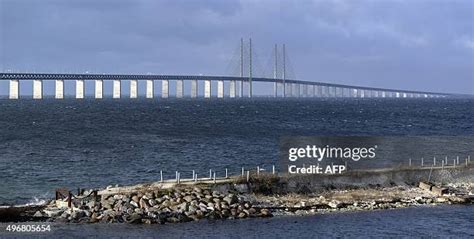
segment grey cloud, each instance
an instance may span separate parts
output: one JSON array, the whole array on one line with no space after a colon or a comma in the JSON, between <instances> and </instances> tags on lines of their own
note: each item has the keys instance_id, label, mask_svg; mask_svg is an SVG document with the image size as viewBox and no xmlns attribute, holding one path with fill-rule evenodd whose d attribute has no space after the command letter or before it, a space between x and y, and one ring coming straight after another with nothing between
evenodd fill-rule
<instances>
[{"instance_id":1,"label":"grey cloud","mask_svg":"<svg viewBox=\"0 0 474 239\"><path fill-rule=\"evenodd\" d=\"M298 78L309 80L373 86L452 92L473 93L474 72L473 29L474 6L468 1L375 1L371 0L359 1L279 1L223 0L193 1L189 0L169 1L135 0L71 0L67 1L51 0L0 0L0 68L45 71L63 71L138 72L198 74L224 74L228 64L241 37L252 37L263 66L275 43L286 43L292 63Z\"/></svg>"}]
</instances>

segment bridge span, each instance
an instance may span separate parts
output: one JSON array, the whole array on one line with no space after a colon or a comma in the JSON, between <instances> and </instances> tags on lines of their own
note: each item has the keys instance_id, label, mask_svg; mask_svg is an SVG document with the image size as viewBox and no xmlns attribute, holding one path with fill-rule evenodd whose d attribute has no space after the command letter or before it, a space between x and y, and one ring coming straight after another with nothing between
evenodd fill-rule
<instances>
[{"instance_id":1,"label":"bridge span","mask_svg":"<svg viewBox=\"0 0 474 239\"><path fill-rule=\"evenodd\" d=\"M155 82L161 82L161 98L170 98L170 83L174 82L176 87L175 98L182 98L188 95L192 98L199 97L198 81L204 83L203 98L211 98L211 89L217 86L217 98L238 98L254 96L252 90L253 82L268 82L273 91L273 97L315 97L360 98L436 98L453 96L453 94L448 94L432 92L390 89L347 85L288 79L250 77L190 75L160 75L138 74L88 74L36 73L0 73L0 80L9 82L9 99L20 99L20 81L33 81L33 99L42 99L44 94L43 85L43 80L55 80L54 97L58 99L64 99L64 81L75 81L75 98L80 99L85 98L85 81L95 81L94 98L99 99L104 98L104 81L113 81L112 98L122 98L122 81L129 80L129 98L138 98L138 81L146 81L146 87L145 98L155 98L154 86ZM185 81L190 83L190 94L185 94L184 89ZM226 90L224 82L228 82Z\"/></svg>"}]
</instances>

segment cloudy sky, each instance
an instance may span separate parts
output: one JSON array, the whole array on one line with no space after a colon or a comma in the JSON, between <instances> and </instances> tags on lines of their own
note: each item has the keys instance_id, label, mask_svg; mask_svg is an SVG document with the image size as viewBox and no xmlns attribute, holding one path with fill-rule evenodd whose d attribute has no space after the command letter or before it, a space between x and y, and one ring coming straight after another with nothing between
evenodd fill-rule
<instances>
[{"instance_id":1,"label":"cloudy sky","mask_svg":"<svg viewBox=\"0 0 474 239\"><path fill-rule=\"evenodd\" d=\"M180 74L234 74L235 60L240 38L252 38L261 67L257 67L260 72L270 72L267 67L274 43L286 45L293 75L303 80L381 87L474 94L474 0L374 0L292 1L208 0L204 1L178 0L161 1L155 0L0 0L0 70L48 72L84 72Z\"/></svg>"}]
</instances>

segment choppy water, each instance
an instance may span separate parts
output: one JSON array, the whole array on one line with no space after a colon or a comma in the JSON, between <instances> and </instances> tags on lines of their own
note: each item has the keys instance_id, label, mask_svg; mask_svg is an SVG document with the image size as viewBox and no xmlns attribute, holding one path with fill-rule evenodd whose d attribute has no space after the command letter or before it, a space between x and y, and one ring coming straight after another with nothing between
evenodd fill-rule
<instances>
[{"instance_id":1,"label":"choppy water","mask_svg":"<svg viewBox=\"0 0 474 239\"><path fill-rule=\"evenodd\" d=\"M27 203L33 199L51 197L56 187L102 187L112 184L124 185L157 180L161 169L168 178L174 177L175 170L183 171L182 177L196 169L200 177L208 174L211 168L223 174L226 167L231 173L239 173L242 166L254 168L258 165L268 168L277 163L279 137L291 135L375 135L379 136L394 135L462 135L473 136L474 100L422 100L418 99L388 100L367 99L363 100L291 100L287 101L266 99L244 100L129 100L52 100L24 100L16 101L0 100L0 193L0 204Z\"/></svg>"},{"instance_id":2,"label":"choppy water","mask_svg":"<svg viewBox=\"0 0 474 239\"><path fill-rule=\"evenodd\" d=\"M223 174L223 169L228 167L231 173L238 173L241 167L254 167L258 165L268 168L277 163L279 137L293 135L371 135L375 136L398 135L454 135L473 136L474 100L423 100L419 99L387 100L368 99L362 100L292 100L286 101L265 99L243 100L157 100L152 101L142 100L84 100L0 101L0 205L28 203L52 197L54 188L61 187L103 187L110 184L124 185L159 180L159 170L164 170L166 177L172 178L176 169L182 171L184 177L194 169L203 177L211 168ZM233 221L202 222L174 225L53 225L54 232L48 236L63 237L101 233L113 237L139 235L149 237L197 237L238 238L242 236L251 237L278 237L337 236L363 237L367 234L382 236L473 237L472 230L474 207L461 207L424 208L379 212L342 214Z\"/></svg>"},{"instance_id":3,"label":"choppy water","mask_svg":"<svg viewBox=\"0 0 474 239\"><path fill-rule=\"evenodd\" d=\"M72 234L76 238L95 238L98 234L102 238L329 238L461 238L474 238L474 230L472 226L474 222L474 206L449 206L423 207L369 212L343 213L309 216L300 216L280 217L261 219L253 219L218 221L209 221L205 220L189 223L157 225L103 224L51 224L51 232L40 234L34 234L35 237L42 236L46 238L69 238ZM10 233L3 233L6 238L15 236L32 234ZM4 230L8 224L0 224L0 230Z\"/></svg>"}]
</instances>

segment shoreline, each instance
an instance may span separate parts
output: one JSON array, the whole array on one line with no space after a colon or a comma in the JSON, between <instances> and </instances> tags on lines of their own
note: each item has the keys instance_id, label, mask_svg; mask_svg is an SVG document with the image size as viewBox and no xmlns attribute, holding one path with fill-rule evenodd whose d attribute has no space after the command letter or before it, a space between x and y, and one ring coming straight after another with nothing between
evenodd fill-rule
<instances>
[{"instance_id":1,"label":"shoreline","mask_svg":"<svg viewBox=\"0 0 474 239\"><path fill-rule=\"evenodd\" d=\"M108 188L101 190L86 190L68 199L68 197L52 200L45 205L26 207L13 207L0 209L2 222L34 222L32 221L67 223L134 223L153 224L176 223L203 220L239 219L277 216L310 215L333 213L367 211L406 208L423 205L474 204L474 193L473 166L450 171L451 177L448 184L444 177L441 184L438 179L428 183L422 181L415 185L407 180L393 185L373 184L360 185L360 180L354 185L341 185L340 180L348 177L354 179L354 175L340 175L329 180L339 186L332 188L320 185L317 190L311 188L311 192L292 191L288 189L301 189L302 180L311 184L315 180L308 177L286 177L263 173L252 175L247 182L244 177L233 177L220 180L211 180L195 182L159 182L122 187ZM375 172L379 176L393 175L399 173L406 174L402 169L389 171L385 170ZM374 172L356 172L357 175L368 175L371 181L374 177ZM446 169L440 173L445 175Z\"/></svg>"}]
</instances>

